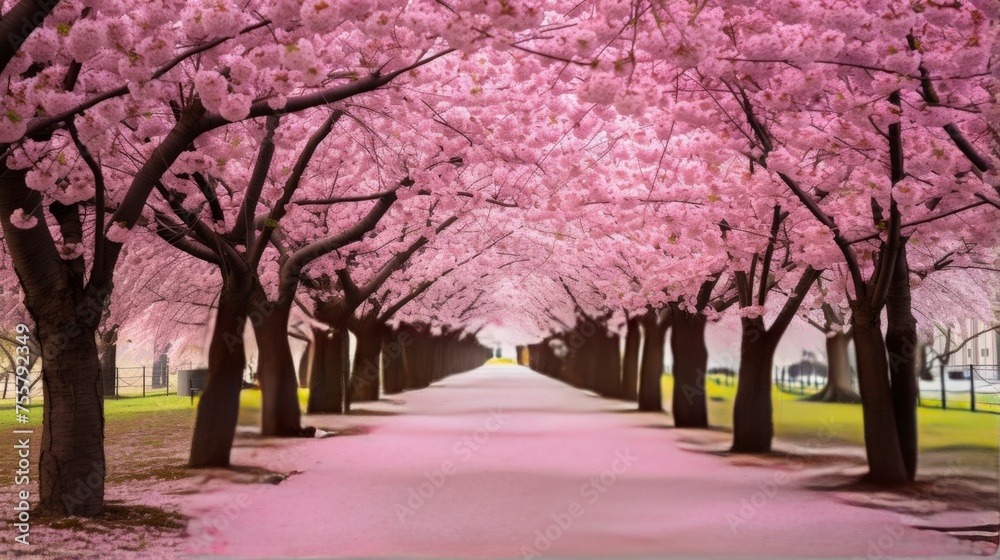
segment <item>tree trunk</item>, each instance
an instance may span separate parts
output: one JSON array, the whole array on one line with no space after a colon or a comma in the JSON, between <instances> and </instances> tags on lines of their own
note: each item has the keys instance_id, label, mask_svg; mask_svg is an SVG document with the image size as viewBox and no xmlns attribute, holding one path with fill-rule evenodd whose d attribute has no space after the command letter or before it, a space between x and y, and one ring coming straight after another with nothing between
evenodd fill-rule
<instances>
[{"instance_id":1,"label":"tree trunk","mask_svg":"<svg viewBox=\"0 0 1000 560\"><path fill-rule=\"evenodd\" d=\"M869 308L867 301L851 301L852 311L851 321L853 328L860 392L862 403L865 443L869 472L866 478L873 483L888 487L906 484L908 480L897 428L887 362L885 343L882 334L879 313Z\"/></svg>"},{"instance_id":2,"label":"tree trunk","mask_svg":"<svg viewBox=\"0 0 1000 560\"><path fill-rule=\"evenodd\" d=\"M561 361L555 354L550 345L557 337L550 336L539 342L529 346L529 367L554 379L564 381L564 377L562 374L562 365Z\"/></svg>"},{"instance_id":3,"label":"tree trunk","mask_svg":"<svg viewBox=\"0 0 1000 560\"><path fill-rule=\"evenodd\" d=\"M595 354L593 362L596 368L596 372L598 392L604 396L611 398L622 398L623 389L621 375L621 365L620 340L619 336L608 331L602 324L596 336Z\"/></svg>"},{"instance_id":4,"label":"tree trunk","mask_svg":"<svg viewBox=\"0 0 1000 560\"><path fill-rule=\"evenodd\" d=\"M626 400L636 401L638 394L639 360L640 345L641 339L640 322L639 318L629 318L627 324L627 328L622 365L622 398Z\"/></svg>"},{"instance_id":5,"label":"tree trunk","mask_svg":"<svg viewBox=\"0 0 1000 560\"><path fill-rule=\"evenodd\" d=\"M103 392L104 397L116 396L117 392L117 373L116 362L117 354L116 333L117 327L112 331L100 336L100 351L101 373Z\"/></svg>"},{"instance_id":6,"label":"tree trunk","mask_svg":"<svg viewBox=\"0 0 1000 560\"><path fill-rule=\"evenodd\" d=\"M351 376L351 402L379 401L381 367L380 360L381 356L383 332L376 320L363 321L356 334L357 342Z\"/></svg>"},{"instance_id":7,"label":"tree trunk","mask_svg":"<svg viewBox=\"0 0 1000 560\"><path fill-rule=\"evenodd\" d=\"M110 277L101 282L101 271L91 274L88 284L84 284L85 264L83 257L66 261L60 256L43 210L44 202L40 193L27 187L25 181L26 170L10 170L0 163L0 217L5 243L24 295L24 303L32 319L42 355L43 421L38 469L39 493L38 512L59 516L96 516L103 513L105 472L102 366L98 355L96 331L112 289ZM62 206L66 226L62 234L83 239L73 208ZM23 210L36 220L35 227L23 228L12 226L9 218L17 210Z\"/></svg>"},{"instance_id":8,"label":"tree trunk","mask_svg":"<svg viewBox=\"0 0 1000 560\"><path fill-rule=\"evenodd\" d=\"M564 382L578 388L585 388L586 375L578 368L579 358L579 350L582 344L577 326L566 333L562 340L566 346L566 351L562 361L560 373Z\"/></svg>"},{"instance_id":9,"label":"tree trunk","mask_svg":"<svg viewBox=\"0 0 1000 560\"><path fill-rule=\"evenodd\" d=\"M431 357L431 365L429 369L430 373L430 383L441 380L445 375L446 340L442 337L428 336L432 348Z\"/></svg>"},{"instance_id":10,"label":"tree trunk","mask_svg":"<svg viewBox=\"0 0 1000 560\"><path fill-rule=\"evenodd\" d=\"M826 348L828 368L828 379L824 388L818 393L805 400L820 402L853 403L861 403L861 397L854 388L852 382L852 372L850 367L848 353L851 336L839 331L826 338Z\"/></svg>"},{"instance_id":11,"label":"tree trunk","mask_svg":"<svg viewBox=\"0 0 1000 560\"><path fill-rule=\"evenodd\" d=\"M934 377L931 371L928 361L929 344L922 340L918 342L918 347L916 359L916 366L919 379L927 381L933 381Z\"/></svg>"},{"instance_id":12,"label":"tree trunk","mask_svg":"<svg viewBox=\"0 0 1000 560\"><path fill-rule=\"evenodd\" d=\"M232 272L224 276L224 283L220 297L213 334L209 349L209 363L207 381L199 401L189 460L189 465L195 468L228 466L238 420L240 394L246 362L245 354L244 331L247 321L249 300L256 283L251 275Z\"/></svg>"},{"instance_id":13,"label":"tree trunk","mask_svg":"<svg viewBox=\"0 0 1000 560\"><path fill-rule=\"evenodd\" d=\"M404 353L404 366L407 371L407 375L412 384L411 388L417 389L429 386L432 381L433 353L434 346L429 338L420 328L408 327L414 342Z\"/></svg>"},{"instance_id":14,"label":"tree trunk","mask_svg":"<svg viewBox=\"0 0 1000 560\"><path fill-rule=\"evenodd\" d=\"M402 386L404 390L411 390L418 387L418 381L416 377L415 367L413 355L414 350L420 347L420 341L418 334L405 325L401 325L397 331L397 338L401 338L405 336L409 343L400 347L400 354L398 360L398 366Z\"/></svg>"},{"instance_id":15,"label":"tree trunk","mask_svg":"<svg viewBox=\"0 0 1000 560\"><path fill-rule=\"evenodd\" d=\"M706 320L704 315L675 310L671 325L671 347L674 361L673 366L674 383L672 397L672 410L675 426L682 428L708 428L707 401L705 382L708 360L708 353L705 341Z\"/></svg>"},{"instance_id":16,"label":"tree trunk","mask_svg":"<svg viewBox=\"0 0 1000 560\"><path fill-rule=\"evenodd\" d=\"M638 395L638 411L663 411L661 381L663 373L664 349L666 333L668 329L666 324L660 320L657 313L649 310L642 318L644 337Z\"/></svg>"},{"instance_id":17,"label":"tree trunk","mask_svg":"<svg viewBox=\"0 0 1000 560\"><path fill-rule=\"evenodd\" d=\"M565 339L568 350L565 360L566 381L578 388L598 392L595 373L594 350L598 342L590 338L596 335L596 329L594 323L581 316Z\"/></svg>"},{"instance_id":18,"label":"tree trunk","mask_svg":"<svg viewBox=\"0 0 1000 560\"><path fill-rule=\"evenodd\" d=\"M294 360L289 343L287 326L291 308L291 298L274 303L267 301L262 294L258 293L256 309L250 316L253 326L259 354L258 371L262 397L262 417L261 432L262 436L289 437L312 436L315 430L304 430L301 424L301 409L298 398L298 380L295 373Z\"/></svg>"},{"instance_id":19,"label":"tree trunk","mask_svg":"<svg viewBox=\"0 0 1000 560\"><path fill-rule=\"evenodd\" d=\"M390 330L386 325L380 325L380 357L383 370L383 390L385 394L398 394L406 389L402 359L404 348L403 342L409 339L401 335L399 331Z\"/></svg>"},{"instance_id":20,"label":"tree trunk","mask_svg":"<svg viewBox=\"0 0 1000 560\"><path fill-rule=\"evenodd\" d=\"M45 352L42 365L43 405L43 429L39 464L39 500L38 511L50 514L91 517L103 514L103 504L105 473L103 399L101 372L94 331L82 329L71 335L66 324L32 314L35 321L38 339Z\"/></svg>"},{"instance_id":21,"label":"tree trunk","mask_svg":"<svg viewBox=\"0 0 1000 560\"><path fill-rule=\"evenodd\" d=\"M547 343L545 339L543 341L528 346L529 359L528 366L532 369L550 377L553 377L546 362L546 357L543 346Z\"/></svg>"},{"instance_id":22,"label":"tree trunk","mask_svg":"<svg viewBox=\"0 0 1000 560\"><path fill-rule=\"evenodd\" d=\"M909 273L906 251L905 239L899 250L886 303L887 321L886 343L893 404L899 440L908 482L914 482L917 464L917 420L916 413L918 388L917 379L917 364L919 347L917 337L916 320L912 313Z\"/></svg>"},{"instance_id":23,"label":"tree trunk","mask_svg":"<svg viewBox=\"0 0 1000 560\"><path fill-rule=\"evenodd\" d=\"M344 412L344 397L345 381L350 369L349 354L349 340L348 331L344 325L337 325L328 330L314 329L314 352L312 360L312 370L310 376L310 391L308 405L308 414L340 414Z\"/></svg>"},{"instance_id":24,"label":"tree trunk","mask_svg":"<svg viewBox=\"0 0 1000 560\"><path fill-rule=\"evenodd\" d=\"M771 371L776 344L766 332L763 317L742 318L741 351L737 389L733 413L733 444L731 450L738 453L768 453L771 449L773 430L771 388L772 382Z\"/></svg>"}]
</instances>

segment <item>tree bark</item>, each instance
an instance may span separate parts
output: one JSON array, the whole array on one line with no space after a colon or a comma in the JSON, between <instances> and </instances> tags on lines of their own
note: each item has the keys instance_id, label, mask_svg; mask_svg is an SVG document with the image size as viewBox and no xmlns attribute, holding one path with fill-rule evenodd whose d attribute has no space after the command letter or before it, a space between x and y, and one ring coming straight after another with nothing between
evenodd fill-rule
<instances>
[{"instance_id":1,"label":"tree bark","mask_svg":"<svg viewBox=\"0 0 1000 560\"><path fill-rule=\"evenodd\" d=\"M261 432L262 436L283 437L313 436L314 430L301 427L301 409L298 398L298 382L288 336L288 321L291 309L291 298L270 302L258 291L255 308L250 314L258 349L258 369L262 398L262 417Z\"/></svg>"},{"instance_id":2,"label":"tree bark","mask_svg":"<svg viewBox=\"0 0 1000 560\"><path fill-rule=\"evenodd\" d=\"M807 400L817 402L854 403L860 403L862 398L854 388L852 382L852 373L849 362L848 352L851 339L849 334L837 331L825 339L828 368L828 379L826 384L820 392L807 398Z\"/></svg>"},{"instance_id":3,"label":"tree bark","mask_svg":"<svg viewBox=\"0 0 1000 560\"><path fill-rule=\"evenodd\" d=\"M905 238L899 250L886 303L887 322L886 343L893 404L899 440L908 482L914 482L916 473L918 449L917 442L917 420L916 413L918 388L917 377L918 344L916 320L913 316Z\"/></svg>"},{"instance_id":4,"label":"tree bark","mask_svg":"<svg viewBox=\"0 0 1000 560\"><path fill-rule=\"evenodd\" d=\"M418 387L413 356L414 350L420 348L420 340L418 334L406 325L401 325L397 331L397 337L401 337L405 336L410 343L400 348L400 355L398 359L398 366L404 390L411 390Z\"/></svg>"},{"instance_id":5,"label":"tree bark","mask_svg":"<svg viewBox=\"0 0 1000 560\"><path fill-rule=\"evenodd\" d=\"M638 394L639 362L640 344L641 340L640 321L637 317L628 319L622 364L622 399L636 401Z\"/></svg>"},{"instance_id":6,"label":"tree bark","mask_svg":"<svg viewBox=\"0 0 1000 560\"><path fill-rule=\"evenodd\" d=\"M250 296L256 286L256 280L246 271L230 271L225 274L212 338L209 349L209 364L207 381L197 407L197 414L188 465L195 468L228 466L238 420L240 395L246 361L245 354L244 331L248 317Z\"/></svg>"},{"instance_id":7,"label":"tree bark","mask_svg":"<svg viewBox=\"0 0 1000 560\"><path fill-rule=\"evenodd\" d=\"M528 367L550 377L554 377L547 367L543 346L547 343L543 340L542 342L536 343L528 346L529 360Z\"/></svg>"},{"instance_id":8,"label":"tree bark","mask_svg":"<svg viewBox=\"0 0 1000 560\"><path fill-rule=\"evenodd\" d=\"M379 401L381 368L380 360L381 356L383 331L376 320L368 320L362 322L356 333L357 343L351 375L351 402Z\"/></svg>"},{"instance_id":9,"label":"tree bark","mask_svg":"<svg viewBox=\"0 0 1000 560\"><path fill-rule=\"evenodd\" d=\"M852 301L852 323L857 361L859 385L862 402L865 445L869 467L868 480L882 486L894 486L905 485L908 479L897 427L889 376L885 344L881 329L880 313L870 309L862 293L858 300Z\"/></svg>"},{"instance_id":10,"label":"tree bark","mask_svg":"<svg viewBox=\"0 0 1000 560\"><path fill-rule=\"evenodd\" d=\"M434 345L429 336L421 329L410 327L410 331L414 339L414 343L404 355L404 362L414 388L424 388L430 385L433 381Z\"/></svg>"},{"instance_id":11,"label":"tree bark","mask_svg":"<svg viewBox=\"0 0 1000 560\"><path fill-rule=\"evenodd\" d=\"M104 480L106 471L104 449L103 388L101 382L101 368L93 331L70 335L66 323L51 321L44 315L34 316L38 338L45 352L42 365L43 405L43 429L39 464L39 511L47 514L92 517L103 513Z\"/></svg>"},{"instance_id":12,"label":"tree bark","mask_svg":"<svg viewBox=\"0 0 1000 560\"><path fill-rule=\"evenodd\" d=\"M405 370L403 366L403 353L407 344L412 341L407 335L403 335L398 331L390 331L386 326L379 326L382 333L380 340L381 348L381 358L383 373L385 394L397 394L407 389L405 375Z\"/></svg>"},{"instance_id":13,"label":"tree bark","mask_svg":"<svg viewBox=\"0 0 1000 560\"><path fill-rule=\"evenodd\" d=\"M310 376L310 391L308 405L308 414L344 414L345 382L349 373L349 337L346 325L332 325L330 330L314 329L314 352L312 360L312 370Z\"/></svg>"},{"instance_id":14,"label":"tree bark","mask_svg":"<svg viewBox=\"0 0 1000 560\"><path fill-rule=\"evenodd\" d=\"M101 366L101 374L103 390L104 397L116 396L117 392L117 370L116 366L117 350L117 325L108 331L99 335L100 344L99 346Z\"/></svg>"},{"instance_id":15,"label":"tree bark","mask_svg":"<svg viewBox=\"0 0 1000 560\"><path fill-rule=\"evenodd\" d=\"M516 354L516 361L518 365L527 366L529 362L528 353L528 347L524 346L516 346L515 350Z\"/></svg>"},{"instance_id":16,"label":"tree bark","mask_svg":"<svg viewBox=\"0 0 1000 560\"><path fill-rule=\"evenodd\" d=\"M611 333L603 323L597 323L598 330L593 338L591 363L594 370L593 374L596 392L606 397L620 399L622 395L620 338L615 334Z\"/></svg>"},{"instance_id":17,"label":"tree bark","mask_svg":"<svg viewBox=\"0 0 1000 560\"><path fill-rule=\"evenodd\" d=\"M428 369L429 384L439 380L444 377L445 367L445 344L442 338L429 335L428 340L431 348L430 357L430 365Z\"/></svg>"},{"instance_id":18,"label":"tree bark","mask_svg":"<svg viewBox=\"0 0 1000 560\"><path fill-rule=\"evenodd\" d=\"M675 426L682 428L708 428L707 399L705 382L708 360L708 354L705 338L706 319L703 315L675 309L671 324L671 347L674 361L673 368L674 385L672 395L672 411Z\"/></svg>"},{"instance_id":19,"label":"tree bark","mask_svg":"<svg viewBox=\"0 0 1000 560\"><path fill-rule=\"evenodd\" d=\"M772 401L771 396L771 371L776 344L768 334L762 317L755 318L742 318L741 351L737 389L734 405L733 418L733 437L732 452L745 453L770 453L773 434Z\"/></svg>"},{"instance_id":20,"label":"tree bark","mask_svg":"<svg viewBox=\"0 0 1000 560\"><path fill-rule=\"evenodd\" d=\"M43 196L25 185L25 170L10 170L0 164L0 216L5 243L24 294L24 304L34 324L34 336L38 340L42 356L43 428L38 466L39 496L38 511L49 515L94 517L103 513L105 470L102 368L98 353L96 331L112 288L109 278L102 282L92 274L86 285L84 258L65 260L59 255L43 209ZM63 206L60 224L64 240L82 242L82 227L74 208ZM12 226L9 218L15 210L23 210L37 222L31 229Z\"/></svg>"},{"instance_id":21,"label":"tree bark","mask_svg":"<svg viewBox=\"0 0 1000 560\"><path fill-rule=\"evenodd\" d=\"M644 315L642 319L644 337L638 394L638 411L663 411L661 380L663 373L663 368L665 339L668 328L667 324L658 317L658 313L651 310Z\"/></svg>"},{"instance_id":22,"label":"tree bark","mask_svg":"<svg viewBox=\"0 0 1000 560\"><path fill-rule=\"evenodd\" d=\"M565 377L563 374L562 360L558 358L550 345L557 337L549 336L539 342L529 346L529 367L554 379L565 381Z\"/></svg>"},{"instance_id":23,"label":"tree bark","mask_svg":"<svg viewBox=\"0 0 1000 560\"><path fill-rule=\"evenodd\" d=\"M564 380L575 387L588 390L594 390L592 374L592 361L587 355L591 348L586 339L595 333L591 330L593 326L582 317L567 334L564 339L567 349L563 367Z\"/></svg>"}]
</instances>

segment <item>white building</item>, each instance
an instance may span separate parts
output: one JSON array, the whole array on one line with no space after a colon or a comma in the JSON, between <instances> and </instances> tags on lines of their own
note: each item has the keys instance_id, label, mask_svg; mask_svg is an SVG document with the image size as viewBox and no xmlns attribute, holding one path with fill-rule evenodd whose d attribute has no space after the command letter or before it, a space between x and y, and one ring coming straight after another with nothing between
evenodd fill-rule
<instances>
[{"instance_id":1,"label":"white building","mask_svg":"<svg viewBox=\"0 0 1000 560\"><path fill-rule=\"evenodd\" d=\"M953 351L965 341L965 346L948 356L948 366L984 366L997 367L1000 353L1000 333L996 329L988 330L990 325L976 319L966 320L965 329L952 328L950 350L946 350L949 346L945 335L939 331L936 334L933 347L935 354L947 351ZM980 334L970 339L968 338L976 333Z\"/></svg>"},{"instance_id":2,"label":"white building","mask_svg":"<svg viewBox=\"0 0 1000 560\"><path fill-rule=\"evenodd\" d=\"M943 353L951 353L943 358L948 363L943 374L950 384L965 383L965 380L976 379L976 392L1000 392L1000 367L997 360L1000 355L1000 332L996 329L990 329L990 325L979 320L969 319L960 327L954 325L951 329L951 344L948 343L946 334L938 330L935 336L929 363L931 375L939 378L941 371L941 360L932 358L939 357ZM948 390L959 390L952 388Z\"/></svg>"}]
</instances>

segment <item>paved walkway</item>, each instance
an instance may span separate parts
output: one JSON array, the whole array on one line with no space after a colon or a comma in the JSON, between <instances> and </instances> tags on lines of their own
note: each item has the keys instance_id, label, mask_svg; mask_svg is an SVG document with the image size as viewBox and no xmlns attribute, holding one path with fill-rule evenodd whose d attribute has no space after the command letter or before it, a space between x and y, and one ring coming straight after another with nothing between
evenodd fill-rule
<instances>
[{"instance_id":1,"label":"paved walkway","mask_svg":"<svg viewBox=\"0 0 1000 560\"><path fill-rule=\"evenodd\" d=\"M350 419L368 432L290 443L283 453L256 450L258 460L283 471L300 470L281 484L259 488L233 487L201 502L192 512L206 519L226 517L207 552L238 557L388 557L409 556L477 557L725 555L877 557L907 555L965 555L964 544L948 536L909 528L898 513L841 504L830 494L802 489L793 471L731 465L723 458L678 448L678 432L666 427L666 415L626 412L627 405L593 396L518 366L489 366L445 379L430 388L393 397L387 402L364 406L368 413ZM309 417L311 424L336 428L346 421L335 417Z\"/></svg>"}]
</instances>

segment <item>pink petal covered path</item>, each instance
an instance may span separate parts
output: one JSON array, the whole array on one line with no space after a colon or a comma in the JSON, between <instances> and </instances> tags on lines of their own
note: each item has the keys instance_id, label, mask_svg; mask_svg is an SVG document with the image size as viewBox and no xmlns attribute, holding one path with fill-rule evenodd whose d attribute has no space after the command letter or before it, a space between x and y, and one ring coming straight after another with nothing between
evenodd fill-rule
<instances>
[{"instance_id":1,"label":"pink petal covered path","mask_svg":"<svg viewBox=\"0 0 1000 560\"><path fill-rule=\"evenodd\" d=\"M250 489L232 483L192 497L190 552L239 557L448 557L527 558L569 556L755 555L861 557L928 555L968 556L967 545L949 536L908 527L913 520L890 511L858 507L839 502L833 494L804 489L796 471L728 464L723 458L678 448L679 431L668 428L666 415L629 412L623 403L602 399L518 366L486 366L377 403L357 406L356 428L326 439L296 441L271 448L239 449L234 459L294 473L280 484ZM308 417L306 423L333 428L340 418Z\"/></svg>"}]
</instances>

